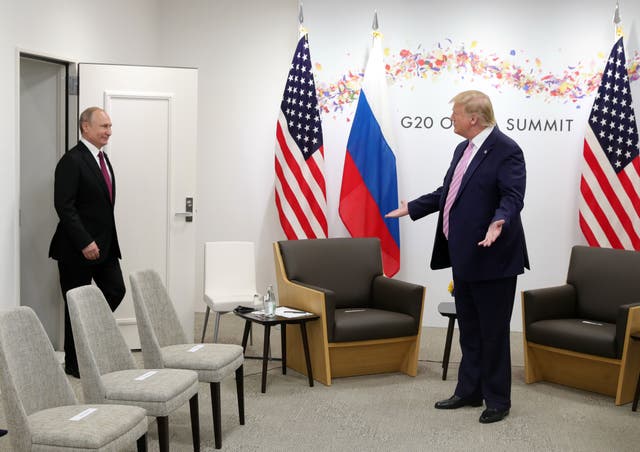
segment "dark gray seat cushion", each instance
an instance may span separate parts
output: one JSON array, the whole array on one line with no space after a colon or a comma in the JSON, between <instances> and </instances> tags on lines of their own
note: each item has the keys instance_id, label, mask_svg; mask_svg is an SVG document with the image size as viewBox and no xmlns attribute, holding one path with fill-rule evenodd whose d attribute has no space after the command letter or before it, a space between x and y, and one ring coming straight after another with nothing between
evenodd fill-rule
<instances>
[{"instance_id":1,"label":"dark gray seat cushion","mask_svg":"<svg viewBox=\"0 0 640 452\"><path fill-rule=\"evenodd\" d=\"M550 320L542 320L531 323L527 328L527 341L543 345L610 358L620 358L617 353L616 338L616 324L582 319L554 319Z\"/></svg>"},{"instance_id":2,"label":"dark gray seat cushion","mask_svg":"<svg viewBox=\"0 0 640 452\"><path fill-rule=\"evenodd\" d=\"M333 342L343 342L382 339L407 336L413 336L417 334L416 321L412 316L402 313L370 308L343 308L335 310L335 319L333 337Z\"/></svg>"}]
</instances>

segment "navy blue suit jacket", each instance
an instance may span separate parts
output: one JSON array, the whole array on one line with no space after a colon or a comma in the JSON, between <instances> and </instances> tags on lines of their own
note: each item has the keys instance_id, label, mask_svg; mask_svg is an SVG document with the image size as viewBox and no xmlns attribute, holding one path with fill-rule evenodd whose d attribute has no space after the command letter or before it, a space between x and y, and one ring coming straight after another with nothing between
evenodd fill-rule
<instances>
[{"instance_id":1,"label":"navy blue suit jacket","mask_svg":"<svg viewBox=\"0 0 640 452\"><path fill-rule=\"evenodd\" d=\"M454 277L468 281L478 281L503 278L522 274L529 264L520 212L523 207L526 182L526 171L523 153L517 144L495 127L472 159L463 177L457 197L450 210L449 225L449 241L442 231L442 213L454 170L468 144L468 139L461 143L455 149L452 160L441 187L408 203L409 215L413 221L436 211L440 212L438 220L431 265L432 270L452 267ZM505 220L500 237L489 247L482 247L477 244L484 239L490 224L501 219Z\"/></svg>"},{"instance_id":2,"label":"navy blue suit jacket","mask_svg":"<svg viewBox=\"0 0 640 452\"><path fill-rule=\"evenodd\" d=\"M105 159L112 176L112 185L113 203L110 199L107 186L99 166L91 152L81 141L76 146L64 154L56 166L55 175L54 204L60 220L50 245L49 256L55 259L85 265L94 265L102 263L111 256L121 257L116 228L114 213L114 205L116 193L116 183L112 166L105 153ZM82 254L82 250L93 241L95 241L100 250L100 258L94 261L86 260Z\"/></svg>"}]
</instances>

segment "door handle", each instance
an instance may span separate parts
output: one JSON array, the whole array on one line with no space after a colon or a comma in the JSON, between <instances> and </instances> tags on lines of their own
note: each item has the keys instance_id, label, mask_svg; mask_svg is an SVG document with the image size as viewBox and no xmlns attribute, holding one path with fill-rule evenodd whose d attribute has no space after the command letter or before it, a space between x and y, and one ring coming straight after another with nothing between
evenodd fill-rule
<instances>
[{"instance_id":1,"label":"door handle","mask_svg":"<svg viewBox=\"0 0 640 452\"><path fill-rule=\"evenodd\" d=\"M192 222L193 220L193 197L186 197L185 200L185 212L177 212L176 211L175 216L183 217L185 218L185 222Z\"/></svg>"}]
</instances>

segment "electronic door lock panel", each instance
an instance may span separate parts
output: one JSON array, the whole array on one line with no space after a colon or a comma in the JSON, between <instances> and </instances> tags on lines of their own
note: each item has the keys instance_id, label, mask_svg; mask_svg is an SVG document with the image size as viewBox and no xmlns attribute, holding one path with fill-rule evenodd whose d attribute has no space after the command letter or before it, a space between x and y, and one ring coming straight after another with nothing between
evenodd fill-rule
<instances>
[{"instance_id":1,"label":"electronic door lock panel","mask_svg":"<svg viewBox=\"0 0 640 452\"><path fill-rule=\"evenodd\" d=\"M178 216L184 217L186 223L187 222L193 222L193 197L186 197L185 200L185 211L183 212L176 212L175 215Z\"/></svg>"}]
</instances>

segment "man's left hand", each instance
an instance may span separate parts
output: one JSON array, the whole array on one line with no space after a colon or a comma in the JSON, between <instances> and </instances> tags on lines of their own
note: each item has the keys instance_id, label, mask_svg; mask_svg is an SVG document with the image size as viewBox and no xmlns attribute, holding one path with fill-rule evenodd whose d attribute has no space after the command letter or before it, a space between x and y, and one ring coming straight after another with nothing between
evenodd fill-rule
<instances>
[{"instance_id":1,"label":"man's left hand","mask_svg":"<svg viewBox=\"0 0 640 452\"><path fill-rule=\"evenodd\" d=\"M488 247L492 245L497 239L501 235L502 227L506 220L502 219L491 223L488 229L484 240L478 243L479 246Z\"/></svg>"}]
</instances>

